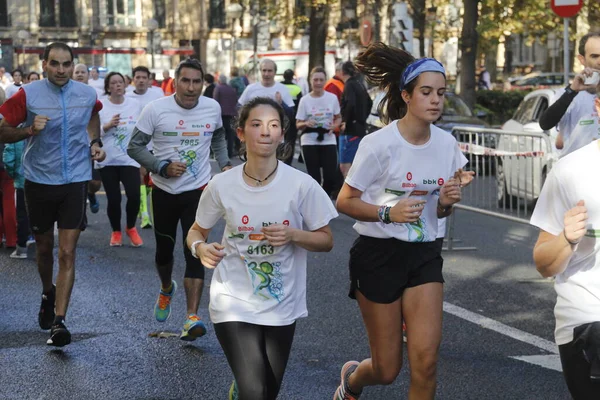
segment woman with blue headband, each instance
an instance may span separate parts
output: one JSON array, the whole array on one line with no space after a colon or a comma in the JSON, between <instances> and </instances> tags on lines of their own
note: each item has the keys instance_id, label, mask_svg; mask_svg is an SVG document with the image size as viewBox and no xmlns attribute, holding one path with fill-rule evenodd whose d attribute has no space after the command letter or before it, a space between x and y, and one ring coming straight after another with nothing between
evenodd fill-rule
<instances>
[{"instance_id":1,"label":"woman with blue headband","mask_svg":"<svg viewBox=\"0 0 600 400\"><path fill-rule=\"evenodd\" d=\"M446 85L445 70L439 62L430 58L415 60L409 53L377 42L357 56L356 65L369 81L387 92L379 107L379 113L389 125L365 137L360 144L355 159L337 199L337 209L357 220L354 228L360 235L350 250L350 297L357 300L368 333L371 357L361 362L349 361L341 369L341 383L334 394L334 400L356 400L366 386L394 383L402 365L402 322L406 320L408 359L411 364L409 398L434 399L436 387L436 368L441 337L443 293L442 258L436 240L438 233L438 220L451 214L453 205L461 199L460 177L464 174L461 169L467 162L453 136L433 125L442 115Z\"/></svg>"}]
</instances>

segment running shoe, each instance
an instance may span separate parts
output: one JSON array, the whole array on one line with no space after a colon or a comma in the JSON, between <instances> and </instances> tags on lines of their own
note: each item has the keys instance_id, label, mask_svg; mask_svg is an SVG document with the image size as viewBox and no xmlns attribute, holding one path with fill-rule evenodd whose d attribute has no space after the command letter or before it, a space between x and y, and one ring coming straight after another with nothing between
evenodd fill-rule
<instances>
[{"instance_id":1,"label":"running shoe","mask_svg":"<svg viewBox=\"0 0 600 400\"><path fill-rule=\"evenodd\" d=\"M48 294L42 293L42 299L40 309L38 316L38 320L40 328L44 330L51 329L55 316L55 306L56 288L53 284L52 290Z\"/></svg>"},{"instance_id":2,"label":"running shoe","mask_svg":"<svg viewBox=\"0 0 600 400\"><path fill-rule=\"evenodd\" d=\"M122 234L120 231L116 231L111 233L110 246L113 247L121 247L122 245Z\"/></svg>"},{"instance_id":3,"label":"running shoe","mask_svg":"<svg viewBox=\"0 0 600 400\"><path fill-rule=\"evenodd\" d=\"M52 325L51 330L51 337L47 341L47 345L55 346L58 347L62 347L71 343L71 335L69 331L63 322L59 322Z\"/></svg>"},{"instance_id":4,"label":"running shoe","mask_svg":"<svg viewBox=\"0 0 600 400\"><path fill-rule=\"evenodd\" d=\"M228 400L237 400L239 399L238 390L237 384L235 380L234 380L231 385L229 391L229 395Z\"/></svg>"},{"instance_id":5,"label":"running shoe","mask_svg":"<svg viewBox=\"0 0 600 400\"><path fill-rule=\"evenodd\" d=\"M35 240L34 236L32 234L27 240L26 245L27 247L31 245L36 243Z\"/></svg>"},{"instance_id":6,"label":"running shoe","mask_svg":"<svg viewBox=\"0 0 600 400\"><path fill-rule=\"evenodd\" d=\"M100 205L95 194L88 194L88 195L90 210L94 214L99 212Z\"/></svg>"},{"instance_id":7,"label":"running shoe","mask_svg":"<svg viewBox=\"0 0 600 400\"><path fill-rule=\"evenodd\" d=\"M177 285L173 279L172 283L172 287L170 293L166 293L161 289L156 303L154 307L154 315L157 321L161 322L165 322L169 318L171 311L171 305L170 305L172 298L176 291Z\"/></svg>"},{"instance_id":8,"label":"running shoe","mask_svg":"<svg viewBox=\"0 0 600 400\"><path fill-rule=\"evenodd\" d=\"M132 227L131 229L126 229L126 233L130 240L132 248L133 247L139 247L143 245L143 241L141 237L139 235L136 228Z\"/></svg>"},{"instance_id":9,"label":"running shoe","mask_svg":"<svg viewBox=\"0 0 600 400\"><path fill-rule=\"evenodd\" d=\"M190 314L184 324L180 339L186 341L193 341L198 338L206 334L206 328L204 324L200 318L195 314Z\"/></svg>"},{"instance_id":10,"label":"running shoe","mask_svg":"<svg viewBox=\"0 0 600 400\"><path fill-rule=\"evenodd\" d=\"M341 370L341 382L336 391L334 395L333 400L358 400L360 395L351 394L346 391L348 377L355 371L359 364L359 362L355 361L347 361L343 366Z\"/></svg>"},{"instance_id":11,"label":"running shoe","mask_svg":"<svg viewBox=\"0 0 600 400\"><path fill-rule=\"evenodd\" d=\"M18 259L26 259L27 257L27 248L25 247L21 247L17 246L13 252L11 253L9 257L11 258Z\"/></svg>"}]
</instances>

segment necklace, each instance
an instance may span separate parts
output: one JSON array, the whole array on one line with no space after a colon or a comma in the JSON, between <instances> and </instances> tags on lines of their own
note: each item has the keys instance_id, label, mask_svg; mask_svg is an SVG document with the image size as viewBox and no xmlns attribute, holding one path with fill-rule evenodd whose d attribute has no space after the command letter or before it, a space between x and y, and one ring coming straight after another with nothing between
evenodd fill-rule
<instances>
[{"instance_id":1,"label":"necklace","mask_svg":"<svg viewBox=\"0 0 600 400\"><path fill-rule=\"evenodd\" d=\"M251 176L247 173L245 168L246 166L246 164L244 164L243 169L243 173L249 178L255 181L256 182L256 186L262 186L262 183L268 180L276 171L279 163L277 162L275 169L271 172L268 176L261 180Z\"/></svg>"}]
</instances>

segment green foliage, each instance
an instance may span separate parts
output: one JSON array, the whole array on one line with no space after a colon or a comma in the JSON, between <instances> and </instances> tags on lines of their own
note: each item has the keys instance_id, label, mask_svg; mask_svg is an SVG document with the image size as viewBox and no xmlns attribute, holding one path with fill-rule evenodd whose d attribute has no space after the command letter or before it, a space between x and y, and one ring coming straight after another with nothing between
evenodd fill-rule
<instances>
[{"instance_id":1,"label":"green foliage","mask_svg":"<svg viewBox=\"0 0 600 400\"><path fill-rule=\"evenodd\" d=\"M505 92L496 90L481 90L476 92L476 104L474 108L476 112L480 110L487 112L486 121L493 126L502 124L511 118L528 91L509 91Z\"/></svg>"}]
</instances>

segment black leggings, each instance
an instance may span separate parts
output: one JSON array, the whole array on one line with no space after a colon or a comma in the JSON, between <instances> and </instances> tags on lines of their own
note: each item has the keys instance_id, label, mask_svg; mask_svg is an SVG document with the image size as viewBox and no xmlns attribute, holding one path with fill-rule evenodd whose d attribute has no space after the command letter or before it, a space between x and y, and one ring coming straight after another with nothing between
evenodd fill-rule
<instances>
[{"instance_id":1,"label":"black leggings","mask_svg":"<svg viewBox=\"0 0 600 400\"><path fill-rule=\"evenodd\" d=\"M152 203L156 249L155 262L160 266L169 265L173 260L173 253L176 241L177 226L181 220L181 226L183 238L183 250L186 263L185 278L204 279L204 268L199 259L193 257L186 243L187 234L195 220L198 205L202 190L193 190L174 195L154 186L151 194L152 198Z\"/></svg>"},{"instance_id":2,"label":"black leggings","mask_svg":"<svg viewBox=\"0 0 600 400\"><path fill-rule=\"evenodd\" d=\"M239 400L275 400L279 392L292 345L296 323L285 326L265 326L239 322L214 323L214 330L231 368L238 387Z\"/></svg>"},{"instance_id":3,"label":"black leggings","mask_svg":"<svg viewBox=\"0 0 600 400\"><path fill-rule=\"evenodd\" d=\"M139 168L131 166L107 166L100 169L100 174L107 198L107 213L110 223L113 232L121 231L121 188L120 183L122 182L125 189L125 193L127 198L126 207L126 227L129 229L135 227L137 217L140 205L140 175Z\"/></svg>"},{"instance_id":4,"label":"black leggings","mask_svg":"<svg viewBox=\"0 0 600 400\"><path fill-rule=\"evenodd\" d=\"M328 195L331 195L336 183L337 161L337 146L332 144L333 145L306 145L302 146L302 153L308 174L321 184L321 167L323 170L323 175L322 184L323 188Z\"/></svg>"}]
</instances>

